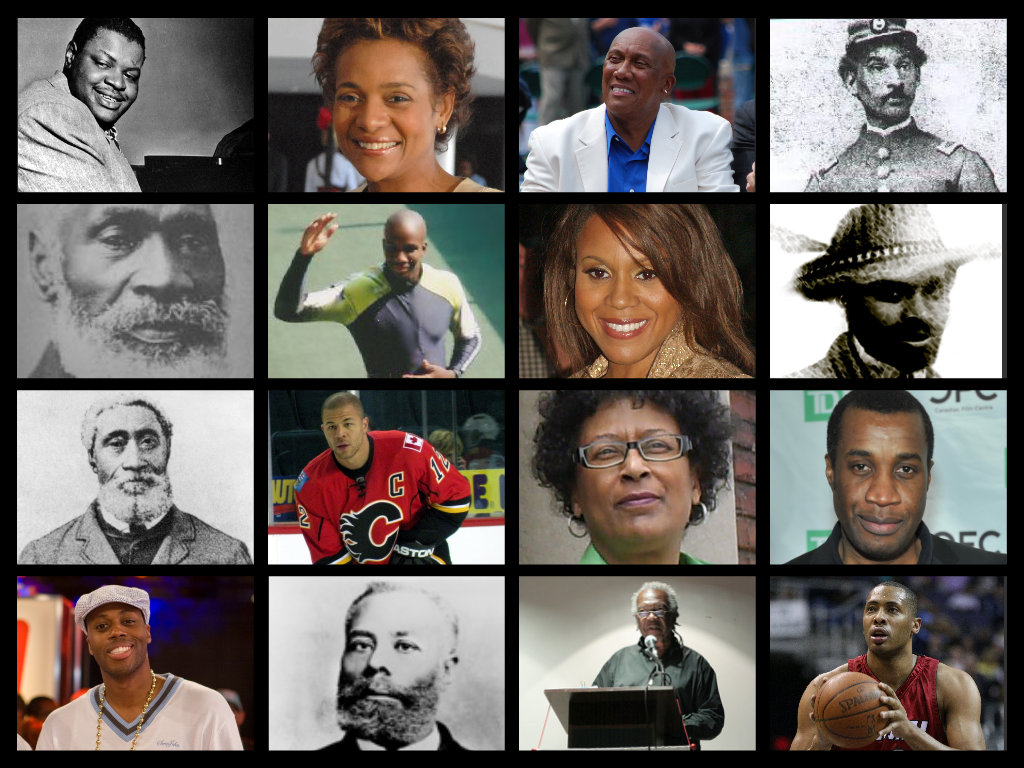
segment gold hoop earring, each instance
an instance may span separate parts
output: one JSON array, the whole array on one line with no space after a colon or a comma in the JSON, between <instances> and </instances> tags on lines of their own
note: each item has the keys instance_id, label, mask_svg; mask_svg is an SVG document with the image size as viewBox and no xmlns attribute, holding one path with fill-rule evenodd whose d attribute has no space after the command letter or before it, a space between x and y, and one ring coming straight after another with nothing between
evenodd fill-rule
<instances>
[{"instance_id":1,"label":"gold hoop earring","mask_svg":"<svg viewBox=\"0 0 1024 768\"><path fill-rule=\"evenodd\" d=\"M446 124L442 125L438 132L440 133L438 134L444 135L446 132Z\"/></svg>"}]
</instances>

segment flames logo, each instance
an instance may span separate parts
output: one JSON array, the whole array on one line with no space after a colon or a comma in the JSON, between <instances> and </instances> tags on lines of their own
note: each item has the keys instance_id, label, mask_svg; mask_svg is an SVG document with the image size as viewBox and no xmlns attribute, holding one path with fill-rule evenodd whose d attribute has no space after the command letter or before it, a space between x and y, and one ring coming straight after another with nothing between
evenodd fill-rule
<instances>
[{"instance_id":1,"label":"flames logo","mask_svg":"<svg viewBox=\"0 0 1024 768\"><path fill-rule=\"evenodd\" d=\"M403 519L403 511L395 503L379 500L371 503L358 511L342 514L340 520L340 530L343 542L354 559L361 564L386 562L391 553L399 532L399 525Z\"/></svg>"}]
</instances>

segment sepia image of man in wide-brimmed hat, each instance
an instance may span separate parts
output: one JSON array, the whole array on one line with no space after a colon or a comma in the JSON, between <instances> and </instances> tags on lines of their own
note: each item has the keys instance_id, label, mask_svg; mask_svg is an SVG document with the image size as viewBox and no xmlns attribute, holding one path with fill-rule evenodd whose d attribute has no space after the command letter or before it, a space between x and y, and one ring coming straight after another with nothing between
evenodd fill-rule
<instances>
[{"instance_id":1,"label":"sepia image of man in wide-brimmed hat","mask_svg":"<svg viewBox=\"0 0 1024 768\"><path fill-rule=\"evenodd\" d=\"M950 295L959 267L974 259L1000 256L998 245L982 244L966 247L946 247L926 205L878 205L855 207L842 218L829 246L773 229L774 239L796 241L791 249L821 254L798 269L794 287L806 298L815 301L836 300L845 310L848 329L835 340L824 359L792 374L788 378L939 378L933 367L950 312Z\"/></svg>"}]
</instances>

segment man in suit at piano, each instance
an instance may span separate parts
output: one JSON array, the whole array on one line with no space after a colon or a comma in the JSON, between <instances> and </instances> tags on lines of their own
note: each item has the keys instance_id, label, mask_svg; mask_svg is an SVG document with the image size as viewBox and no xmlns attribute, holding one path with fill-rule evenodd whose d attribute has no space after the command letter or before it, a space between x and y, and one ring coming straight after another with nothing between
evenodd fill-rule
<instances>
[{"instance_id":1,"label":"man in suit at piano","mask_svg":"<svg viewBox=\"0 0 1024 768\"><path fill-rule=\"evenodd\" d=\"M137 25L128 18L87 18L82 21L65 51L63 71L31 84L18 95L18 191L81 192L137 192L141 190L130 163L120 150L115 123L126 113L138 96L141 71L145 57L145 38Z\"/></svg>"}]
</instances>

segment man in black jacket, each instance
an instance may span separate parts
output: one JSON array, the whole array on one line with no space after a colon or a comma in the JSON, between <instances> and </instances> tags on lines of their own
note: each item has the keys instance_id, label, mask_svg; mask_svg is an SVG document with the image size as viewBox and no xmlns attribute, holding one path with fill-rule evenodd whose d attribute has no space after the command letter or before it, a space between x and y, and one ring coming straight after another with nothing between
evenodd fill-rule
<instances>
[{"instance_id":1,"label":"man in black jacket","mask_svg":"<svg viewBox=\"0 0 1024 768\"><path fill-rule=\"evenodd\" d=\"M930 418L920 402L903 390L885 391L853 391L844 396L832 411L827 428L826 478L833 492L833 502L838 521L828 540L818 548L789 561L793 564L849 564L872 565L943 564L1006 564L1006 554L989 552L933 536L922 521L933 468L934 434Z\"/></svg>"}]
</instances>

